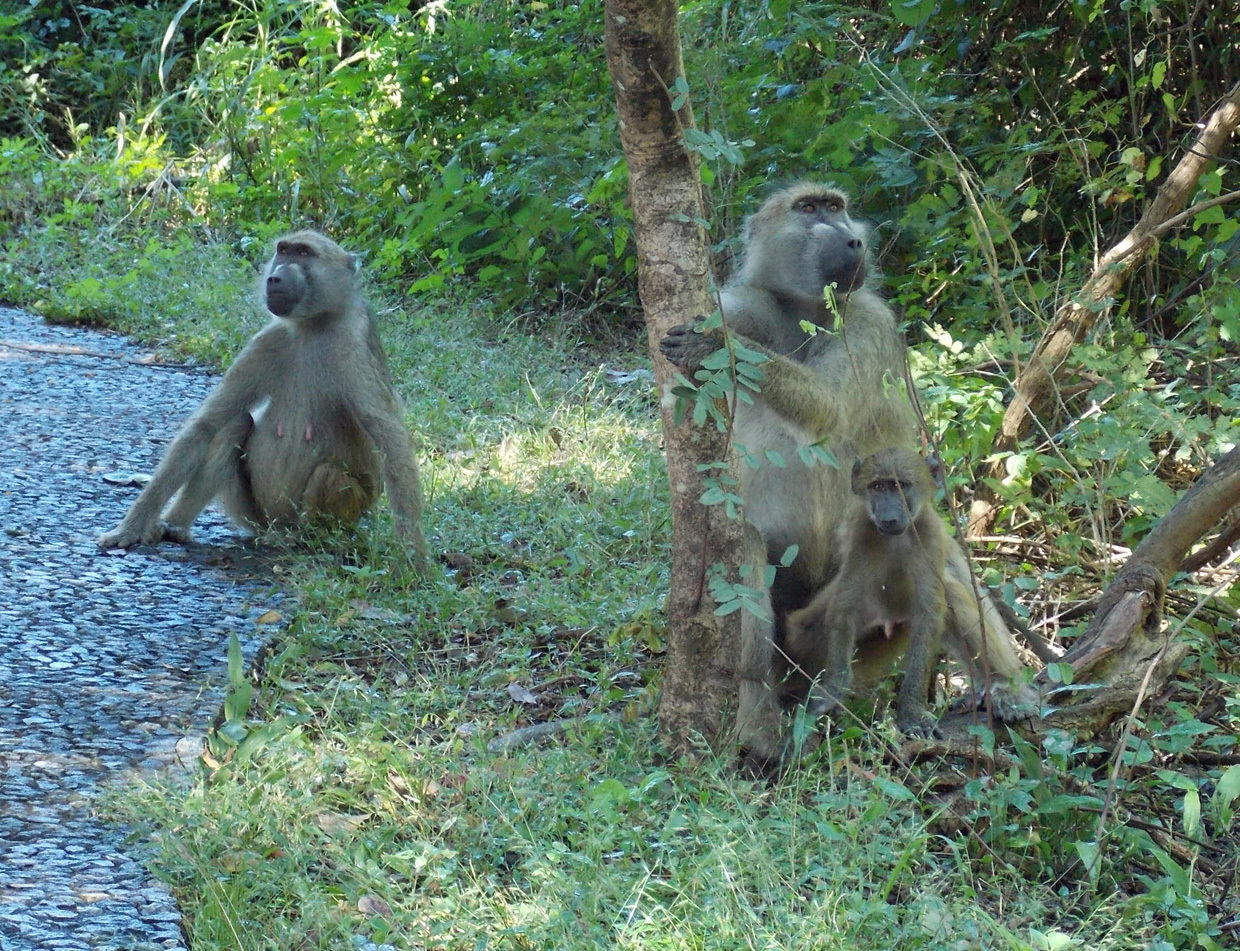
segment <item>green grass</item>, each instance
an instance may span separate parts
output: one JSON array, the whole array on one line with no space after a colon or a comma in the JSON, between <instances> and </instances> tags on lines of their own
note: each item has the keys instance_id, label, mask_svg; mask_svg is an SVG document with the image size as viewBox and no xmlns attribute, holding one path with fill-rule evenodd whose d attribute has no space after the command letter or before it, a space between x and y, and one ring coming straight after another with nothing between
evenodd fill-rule
<instances>
[{"instance_id":1,"label":"green grass","mask_svg":"<svg viewBox=\"0 0 1240 951\"><path fill-rule=\"evenodd\" d=\"M738 776L731 761L668 761L659 751L654 718L669 560L666 482L650 383L613 383L605 370L645 366L638 341L594 347L559 325L520 325L465 297L389 304L392 289L375 289L382 334L421 449L429 545L459 565L417 582L390 561L391 527L382 507L357 532L321 538L279 565L295 604L259 675L234 671L228 715L199 770L185 780L136 780L111 799L111 811L153 844L152 866L179 898L194 949L352 949L356 935L402 948L625 949L1122 949L1212 947L1201 878L1138 830L1114 821L1097 878L1085 875L1074 843L1090 839L1108 762L1087 742L1067 752L1047 749L987 774L973 761L908 765L893 757L885 731L845 730L779 783L764 785ZM226 361L256 326L246 265L226 248L175 237L130 249L88 242L70 228L15 242L6 292L49 314L111 325L201 359ZM503 755L488 753L487 741L530 722L581 717L562 736ZM1142 814L1174 827L1178 793L1171 782L1141 786Z\"/></svg>"}]
</instances>

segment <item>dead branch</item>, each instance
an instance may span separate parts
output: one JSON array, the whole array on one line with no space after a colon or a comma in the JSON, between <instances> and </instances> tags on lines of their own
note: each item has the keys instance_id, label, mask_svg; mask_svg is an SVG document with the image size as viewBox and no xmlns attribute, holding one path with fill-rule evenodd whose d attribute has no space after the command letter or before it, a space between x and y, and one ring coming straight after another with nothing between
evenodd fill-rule
<instances>
[{"instance_id":1,"label":"dead branch","mask_svg":"<svg viewBox=\"0 0 1240 951\"><path fill-rule=\"evenodd\" d=\"M1201 124L1201 132L1166 179L1133 229L1102 256L1078 294L1063 304L1014 384L1014 392L993 445L992 461L988 463L970 514L969 533L972 538L990 532L998 506L993 483L1004 478L1006 457L1012 453L1035 419L1044 414L1049 404L1058 396L1058 383L1074 346L1110 311L1118 291L1158 238L1181 213L1198 180L1213 164L1240 121L1240 82L1224 97L1211 116Z\"/></svg>"},{"instance_id":2,"label":"dead branch","mask_svg":"<svg viewBox=\"0 0 1240 951\"><path fill-rule=\"evenodd\" d=\"M95 359L115 360L135 365L167 369L185 369L192 368L191 364L173 364L159 362L155 354L141 357L134 357L124 354L112 353L90 350L73 345L24 343L10 340L0 340L0 350L8 349L25 352L58 356L80 356Z\"/></svg>"},{"instance_id":3,"label":"dead branch","mask_svg":"<svg viewBox=\"0 0 1240 951\"><path fill-rule=\"evenodd\" d=\"M1204 548L1184 559L1180 566L1179 570L1186 573L1193 573L1221 558L1229 552L1233 544L1240 539L1240 516L1238 516L1216 536L1214 540Z\"/></svg>"},{"instance_id":4,"label":"dead branch","mask_svg":"<svg viewBox=\"0 0 1240 951\"><path fill-rule=\"evenodd\" d=\"M1155 691L1177 667L1188 650L1187 641L1162 630L1162 610L1167 584L1180 566L1188 550L1240 501L1240 447L1235 447L1215 465L1206 471L1137 547L1104 594L1088 630L1070 648L1061 661L1073 664L1074 683L1106 684L1103 688L1083 692L1078 700L1066 704L1050 718L1057 725L1077 731L1095 732L1132 705L1133 697Z\"/></svg>"}]
</instances>

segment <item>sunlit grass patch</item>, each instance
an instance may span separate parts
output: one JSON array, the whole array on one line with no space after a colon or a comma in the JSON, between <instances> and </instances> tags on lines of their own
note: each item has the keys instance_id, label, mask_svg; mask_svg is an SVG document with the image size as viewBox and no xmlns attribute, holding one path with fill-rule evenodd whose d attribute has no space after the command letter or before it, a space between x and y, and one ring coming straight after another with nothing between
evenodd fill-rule
<instances>
[{"instance_id":1,"label":"sunlit grass patch","mask_svg":"<svg viewBox=\"0 0 1240 951\"><path fill-rule=\"evenodd\" d=\"M231 684L233 703L196 774L124 792L113 808L159 849L152 867L176 889L194 948L353 949L362 938L403 948L846 949L1143 949L1210 929L1193 863L1225 882L1226 860L1179 834L1192 810L1183 757L1197 745L1230 757L1236 731L1194 723L1187 707L1148 720L1119 801L1129 810L1149 796L1148 817L1115 814L1100 847L1106 856L1094 881L1082 865L1106 783L1103 746L1054 740L999 770L982 757L955 763L948 790L936 764L909 763L897 756L881 723L870 735L852 727L771 786L743 779L728 761L666 762L657 741L655 717L669 560L666 482L651 387L645 369L641 346L610 350L504 324L482 303L441 298L391 305L372 293L392 368L414 430L426 489L426 531L437 565L431 578L416 579L399 563L384 502L356 530L306 534L278 558L278 572L291 594L289 621L260 670ZM142 265L143 249L69 244L48 234L81 314L176 342L177 351L224 362L264 318L249 305L248 267L222 246L180 267L176 250ZM1198 688L1233 709L1232 633L1220 620L1216 649L1205 643ZM1223 839L1231 821L1206 766L1192 773L1204 814ZM563 723L551 738L492 753L488 744L532 723ZM970 393L946 379L930 404L932 420L953 407L971 421ZM943 435L963 439L952 416Z\"/></svg>"}]
</instances>

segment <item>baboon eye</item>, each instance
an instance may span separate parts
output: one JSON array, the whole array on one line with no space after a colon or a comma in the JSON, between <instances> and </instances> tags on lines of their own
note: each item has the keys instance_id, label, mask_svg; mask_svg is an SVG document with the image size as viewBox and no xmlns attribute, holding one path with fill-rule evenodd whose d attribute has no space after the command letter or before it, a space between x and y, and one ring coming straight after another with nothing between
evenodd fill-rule
<instances>
[{"instance_id":1,"label":"baboon eye","mask_svg":"<svg viewBox=\"0 0 1240 951\"><path fill-rule=\"evenodd\" d=\"M817 211L817 203L811 200L804 200L799 203L799 210L804 213L811 214Z\"/></svg>"}]
</instances>

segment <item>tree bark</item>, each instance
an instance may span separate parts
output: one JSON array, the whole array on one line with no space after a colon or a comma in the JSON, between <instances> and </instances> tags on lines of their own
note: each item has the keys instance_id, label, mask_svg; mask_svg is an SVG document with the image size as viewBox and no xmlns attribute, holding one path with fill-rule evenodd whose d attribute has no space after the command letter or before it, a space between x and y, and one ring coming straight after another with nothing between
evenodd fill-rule
<instances>
[{"instance_id":1,"label":"tree bark","mask_svg":"<svg viewBox=\"0 0 1240 951\"><path fill-rule=\"evenodd\" d=\"M1108 588L1086 633L1074 643L1061 661L1073 665L1073 683L1104 683L1104 688L1082 692L1078 701L1065 704L1048 719L1048 725L1063 727L1079 734L1096 733L1115 716L1129 711L1140 697L1147 696L1175 671L1188 649L1187 641L1162 630L1162 606L1166 587L1194 543L1205 535L1240 499L1240 447L1235 447L1215 465L1205 472L1140 544Z\"/></svg>"},{"instance_id":2,"label":"tree bark","mask_svg":"<svg viewBox=\"0 0 1240 951\"><path fill-rule=\"evenodd\" d=\"M739 611L719 618L706 584L706 569L720 562L735 579L742 550L741 522L727 518L723 505L703 506L704 477L716 472L701 467L729 458L728 434L712 426L675 425L670 367L657 346L670 328L713 312L710 254L697 160L685 147L682 131L694 125L688 98L678 113L673 110L671 89L683 73L676 0L606 0L606 54L616 98L622 146L629 165L630 200L634 216L639 287L662 406L662 424L670 478L673 527L673 561L668 613L669 638L659 710L661 738L670 749L681 754L724 739L725 713L734 706L738 689Z\"/></svg>"},{"instance_id":3,"label":"tree bark","mask_svg":"<svg viewBox=\"0 0 1240 951\"><path fill-rule=\"evenodd\" d=\"M1005 457L1013 452L1036 418L1043 416L1058 393L1057 384L1073 348L1110 309L1116 295L1160 235L1180 222L1179 216L1201 175L1209 169L1240 122L1240 82L1224 98L1202 127L1199 135L1160 188L1133 230L1103 255L1079 293L1061 307L1014 384L1014 392L993 445L992 461L987 464L971 510L968 528L969 537L976 538L991 532L998 507L995 485L1006 476Z\"/></svg>"}]
</instances>

